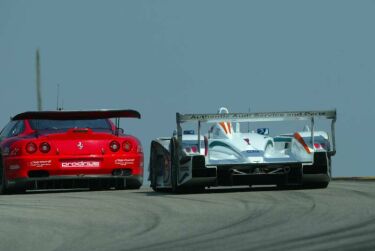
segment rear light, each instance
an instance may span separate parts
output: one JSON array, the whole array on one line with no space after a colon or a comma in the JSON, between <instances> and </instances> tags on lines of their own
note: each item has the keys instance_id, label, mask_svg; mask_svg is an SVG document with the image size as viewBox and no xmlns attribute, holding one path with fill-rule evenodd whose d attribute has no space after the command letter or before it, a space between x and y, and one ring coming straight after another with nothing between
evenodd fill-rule
<instances>
[{"instance_id":1,"label":"rear light","mask_svg":"<svg viewBox=\"0 0 375 251\"><path fill-rule=\"evenodd\" d=\"M327 150L327 145L324 143L314 143L314 148L317 149L323 150Z\"/></svg>"},{"instance_id":2,"label":"rear light","mask_svg":"<svg viewBox=\"0 0 375 251\"><path fill-rule=\"evenodd\" d=\"M128 152L130 152L132 148L132 146L131 142L127 141L124 141L122 144L123 151Z\"/></svg>"},{"instance_id":3,"label":"rear light","mask_svg":"<svg viewBox=\"0 0 375 251\"><path fill-rule=\"evenodd\" d=\"M47 153L49 152L51 148L49 144L50 143L44 142L39 145L39 150L43 153Z\"/></svg>"},{"instance_id":4,"label":"rear light","mask_svg":"<svg viewBox=\"0 0 375 251\"><path fill-rule=\"evenodd\" d=\"M322 148L320 144L318 143L314 143L315 150L316 149L321 149Z\"/></svg>"},{"instance_id":5,"label":"rear light","mask_svg":"<svg viewBox=\"0 0 375 251\"><path fill-rule=\"evenodd\" d=\"M109 145L110 149L112 152L116 152L120 149L120 145L119 142L118 142L114 140L112 141L111 141Z\"/></svg>"},{"instance_id":6,"label":"rear light","mask_svg":"<svg viewBox=\"0 0 375 251\"><path fill-rule=\"evenodd\" d=\"M196 146L192 146L191 149L192 152L195 153L197 152L197 147Z\"/></svg>"},{"instance_id":7,"label":"rear light","mask_svg":"<svg viewBox=\"0 0 375 251\"><path fill-rule=\"evenodd\" d=\"M26 152L30 154L32 154L36 152L37 150L37 145L35 143L31 142L30 142L26 144Z\"/></svg>"}]
</instances>

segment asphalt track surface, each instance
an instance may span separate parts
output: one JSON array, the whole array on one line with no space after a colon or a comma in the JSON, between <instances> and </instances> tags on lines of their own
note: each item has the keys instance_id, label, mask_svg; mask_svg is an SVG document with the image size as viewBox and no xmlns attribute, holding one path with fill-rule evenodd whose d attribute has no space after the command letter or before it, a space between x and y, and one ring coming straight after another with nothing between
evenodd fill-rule
<instances>
[{"instance_id":1,"label":"asphalt track surface","mask_svg":"<svg viewBox=\"0 0 375 251\"><path fill-rule=\"evenodd\" d=\"M274 188L256 188L214 189L198 194L178 194L156 193L147 188L133 190L41 192L16 195L0 195L0 250L173 250L375 250L375 181L333 181L327 189L293 190L278 190Z\"/></svg>"}]
</instances>

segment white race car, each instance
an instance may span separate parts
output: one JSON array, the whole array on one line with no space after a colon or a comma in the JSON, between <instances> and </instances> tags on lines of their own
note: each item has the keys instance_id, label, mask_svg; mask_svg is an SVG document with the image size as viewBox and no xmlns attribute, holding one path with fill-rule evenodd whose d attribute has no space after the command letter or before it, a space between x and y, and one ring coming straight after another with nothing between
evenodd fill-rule
<instances>
[{"instance_id":1,"label":"white race car","mask_svg":"<svg viewBox=\"0 0 375 251\"><path fill-rule=\"evenodd\" d=\"M281 112L255 113L229 113L227 108L222 107L217 114L177 114L177 129L172 138L160 138L153 140L151 144L150 167L150 174L149 179L154 190L171 189L175 192L192 188L202 189L208 186L254 185L273 184L280 186L293 186L323 188L327 187L331 177L331 158L335 153L335 130L336 110L324 111ZM245 122L278 121L287 121L290 120L308 120L312 123L310 127L306 126L303 131L279 135L274 137L270 137L268 128L261 128L253 132L241 132L240 123ZM314 118L324 118L331 119L331 135L323 131L314 131ZM181 123L198 121L198 134L191 130L187 131L182 130ZM201 122L209 123L208 134L202 134Z\"/></svg>"}]
</instances>

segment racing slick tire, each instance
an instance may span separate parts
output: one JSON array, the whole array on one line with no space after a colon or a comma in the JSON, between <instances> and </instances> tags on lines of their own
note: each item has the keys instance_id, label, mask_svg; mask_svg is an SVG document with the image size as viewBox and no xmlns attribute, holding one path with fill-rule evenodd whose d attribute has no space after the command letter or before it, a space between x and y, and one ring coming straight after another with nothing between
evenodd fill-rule
<instances>
[{"instance_id":1,"label":"racing slick tire","mask_svg":"<svg viewBox=\"0 0 375 251\"><path fill-rule=\"evenodd\" d=\"M154 190L152 191L158 192L159 190L157 187L157 167L159 166L160 162L160 158L156 157L156 160L154 160L154 157L157 156L155 151L155 154L154 151L153 147L151 150L150 159L150 187Z\"/></svg>"},{"instance_id":2,"label":"racing slick tire","mask_svg":"<svg viewBox=\"0 0 375 251\"><path fill-rule=\"evenodd\" d=\"M328 187L329 183L330 182L316 182L318 183L314 183L302 185L302 187L300 188L305 189L323 189Z\"/></svg>"},{"instance_id":3,"label":"racing slick tire","mask_svg":"<svg viewBox=\"0 0 375 251\"><path fill-rule=\"evenodd\" d=\"M126 181L123 179L117 179L116 182L115 189L118 190L122 190L126 189Z\"/></svg>"},{"instance_id":4,"label":"racing slick tire","mask_svg":"<svg viewBox=\"0 0 375 251\"><path fill-rule=\"evenodd\" d=\"M130 178L126 179L126 189L131 190L135 190L140 189L142 185L142 181L141 181L137 178L133 178L129 179Z\"/></svg>"},{"instance_id":5,"label":"racing slick tire","mask_svg":"<svg viewBox=\"0 0 375 251\"><path fill-rule=\"evenodd\" d=\"M171 189L173 193L182 193L186 190L178 186L178 169L179 161L177 153L178 145L177 139L173 138L171 140L171 186L172 188Z\"/></svg>"},{"instance_id":6,"label":"racing slick tire","mask_svg":"<svg viewBox=\"0 0 375 251\"><path fill-rule=\"evenodd\" d=\"M6 184L5 171L3 167L2 157L0 155L0 194L6 194L7 192Z\"/></svg>"},{"instance_id":7,"label":"racing slick tire","mask_svg":"<svg viewBox=\"0 0 375 251\"><path fill-rule=\"evenodd\" d=\"M331 157L328 157L328 160L327 173L323 175L325 175L325 177L320 179L321 180L316 180L316 181L305 184L302 186L303 188L312 189L322 189L327 188L332 177L332 170L331 161Z\"/></svg>"},{"instance_id":8,"label":"racing slick tire","mask_svg":"<svg viewBox=\"0 0 375 251\"><path fill-rule=\"evenodd\" d=\"M151 170L150 168L150 187L151 187L153 191L158 192L158 189L156 185L156 176L154 172L156 171L152 168Z\"/></svg>"},{"instance_id":9,"label":"racing slick tire","mask_svg":"<svg viewBox=\"0 0 375 251\"><path fill-rule=\"evenodd\" d=\"M126 189L133 190L141 189L139 188L143 185L139 184L128 184L126 187Z\"/></svg>"}]
</instances>

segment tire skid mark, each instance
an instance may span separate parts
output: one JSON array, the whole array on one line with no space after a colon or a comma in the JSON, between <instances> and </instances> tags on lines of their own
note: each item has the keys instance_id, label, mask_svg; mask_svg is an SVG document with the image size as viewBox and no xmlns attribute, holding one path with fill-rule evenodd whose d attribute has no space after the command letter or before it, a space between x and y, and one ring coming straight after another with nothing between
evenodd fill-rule
<instances>
[{"instance_id":1,"label":"tire skid mark","mask_svg":"<svg viewBox=\"0 0 375 251\"><path fill-rule=\"evenodd\" d=\"M374 234L375 230L375 185L369 182L364 187L360 183L340 182L332 181L328 189L316 190L283 190L216 193L209 193L181 195L146 196L150 192L127 191L105 191L64 194L39 194L24 196L6 196L1 198L0 204L2 223L0 241L8 245L21 233L32 233L23 245L29 245L29 251L35 243L35 238L45 237L50 238L50 243L39 244L43 250L164 250L168 249L187 250L197 249L234 250L260 250L265 251L290 250L375 250ZM8 226L13 228L11 232L4 232ZM15 236L10 241L3 236ZM38 227L41 231L32 231L34 227Z\"/></svg>"},{"instance_id":2,"label":"tire skid mark","mask_svg":"<svg viewBox=\"0 0 375 251\"><path fill-rule=\"evenodd\" d=\"M270 208L262 213L249 218L242 221L236 222L231 223L233 224L228 225L224 228L213 231L209 233L199 235L198 237L202 238L206 236L209 237L202 240L194 240L193 246L195 246L209 242L212 242L219 239L223 238L219 236L213 237L209 236L214 235L221 231L225 231L234 227L239 229L230 234L224 233L226 238L230 238L236 236L241 236L248 235L252 233L257 232L261 230L263 231L269 228L273 228L284 224L289 222L289 219L277 219L277 220L254 228L251 224L249 229L245 229L240 227L243 225L248 226L249 220L260 219L257 217L265 217L269 213L276 208L279 198L273 198L277 196L273 194L263 194L268 195L267 198L272 200L274 206ZM310 196L302 194L299 192L294 192L293 195L299 197L305 198L306 200L311 201L311 206L309 206L307 212L313 211L316 206L314 199ZM179 246L180 240L175 241L167 243L173 246ZM246 200L242 199L238 199L243 203L253 203L253 201ZM192 237L188 239L184 239L184 241L191 240L197 237L189 236ZM298 198L292 198L292 200L298 200ZM306 211L300 213L305 215ZM156 248L156 246L153 247Z\"/></svg>"},{"instance_id":3,"label":"tire skid mark","mask_svg":"<svg viewBox=\"0 0 375 251\"><path fill-rule=\"evenodd\" d=\"M233 227L231 226L236 226L242 223L247 220L249 220L258 216L259 215L255 214L249 216L243 217L239 219L236 221L224 226L219 227L213 230L208 233L199 233L191 235L185 238L180 238L172 240L155 243L151 245L147 246L140 246L133 249L131 250L138 250L143 249L141 250L152 249L163 248L163 246L168 245L172 245L176 244L178 247L178 243L181 242L189 241L193 240L198 237L201 238L202 236L216 234L216 233L221 231Z\"/></svg>"},{"instance_id":4,"label":"tire skid mark","mask_svg":"<svg viewBox=\"0 0 375 251\"><path fill-rule=\"evenodd\" d=\"M287 250L292 250L294 249L299 250L304 247L315 244L319 243L319 245L326 245L330 243L335 243L336 241L354 239L357 237L369 236L368 240L372 240L373 236L372 232L367 229L361 229L366 227L369 225L374 224L375 220L373 220L368 224L361 226L355 225L329 231L313 235L309 235L299 238L286 240L281 242L277 242L270 245L268 247L272 247L270 250L280 250L280 248ZM264 249L268 246L262 245L261 248ZM277 248L274 247L277 246Z\"/></svg>"},{"instance_id":5,"label":"tire skid mark","mask_svg":"<svg viewBox=\"0 0 375 251\"><path fill-rule=\"evenodd\" d=\"M186 238L182 238L173 240L156 243L150 246L141 246L134 249L135 251L140 249L144 250L151 249L159 249L157 248L163 249L165 245L180 246L181 242L191 241L195 245L209 241L212 241L221 237L210 237L211 235L216 235L222 232L224 233L226 238L235 235L242 234L243 230L239 229L238 232L229 235L225 233L225 231L234 227L239 228L243 225L249 224L248 222L258 218L263 215L265 215L271 211L276 205L277 200L271 196L269 196L273 201L272 206L266 210L262 209L258 209L257 214L247 215L231 223L221 227L212 230L208 233L203 233L199 234L191 235ZM241 199L237 199L237 201L244 205L245 209L249 209L249 203L253 203L250 201ZM264 226L254 229L246 233L256 231L265 227ZM269 228L275 226L274 222L268 225ZM196 239L205 238L206 236L211 238L200 240L194 240ZM279 222L281 224L285 223L285 219Z\"/></svg>"},{"instance_id":6,"label":"tire skid mark","mask_svg":"<svg viewBox=\"0 0 375 251\"><path fill-rule=\"evenodd\" d=\"M247 229L239 229L236 231L230 234L226 234L225 237L228 238L236 236L237 237L248 235L255 232L262 231L282 225L289 222L289 221L288 217L284 219L278 219L275 221L256 227L249 226L252 228L247 230L249 231L244 231ZM199 242L195 242L194 244L207 242L208 241L213 241L219 238L216 237L215 238L207 239L203 240ZM308 208L308 212L315 209L315 202ZM272 210L270 210L266 213L268 213L272 212ZM265 214L261 216L266 216L266 214ZM244 225L247 222L243 222ZM247 248L244 250L248 250ZM239 225L235 226L238 227L238 226ZM303 214L305 213L304 211Z\"/></svg>"},{"instance_id":7,"label":"tire skid mark","mask_svg":"<svg viewBox=\"0 0 375 251\"><path fill-rule=\"evenodd\" d=\"M359 223L347 225L344 227L338 227L332 230L321 232L316 234L308 235L301 237L289 239L283 241L273 242L266 245L262 244L254 248L265 248L274 246L278 246L277 251L280 247L280 245L288 245L282 248L289 249L295 246L299 247L319 242L320 244L323 240L321 239L328 239L326 242L328 243L340 240L344 238L362 237L369 233L372 234L372 231L369 231L365 228L371 227L375 228L375 217L371 217L373 218L366 219L359 222ZM356 191L348 190L351 192L364 196L365 198L369 198L368 193L363 192L355 190ZM301 242L300 246L294 243ZM343 194L347 196L347 192ZM357 232L359 233L352 233Z\"/></svg>"}]
</instances>

